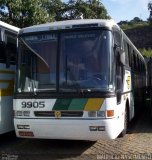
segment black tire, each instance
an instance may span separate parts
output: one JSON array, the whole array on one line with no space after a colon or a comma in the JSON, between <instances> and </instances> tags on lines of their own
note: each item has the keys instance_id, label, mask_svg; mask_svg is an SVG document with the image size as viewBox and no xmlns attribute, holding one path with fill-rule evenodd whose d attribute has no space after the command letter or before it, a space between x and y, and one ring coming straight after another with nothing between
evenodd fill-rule
<instances>
[{"instance_id":1,"label":"black tire","mask_svg":"<svg viewBox=\"0 0 152 160\"><path fill-rule=\"evenodd\" d=\"M128 116L127 107L125 110L124 123L124 128L122 132L120 133L119 137L121 138L125 136L127 132L128 122Z\"/></svg>"}]
</instances>

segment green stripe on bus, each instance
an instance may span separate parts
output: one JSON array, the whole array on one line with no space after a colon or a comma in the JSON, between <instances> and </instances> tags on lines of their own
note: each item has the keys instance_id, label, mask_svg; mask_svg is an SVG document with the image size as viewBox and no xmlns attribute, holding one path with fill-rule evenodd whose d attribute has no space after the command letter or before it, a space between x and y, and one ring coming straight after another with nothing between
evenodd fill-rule
<instances>
[{"instance_id":1,"label":"green stripe on bus","mask_svg":"<svg viewBox=\"0 0 152 160\"><path fill-rule=\"evenodd\" d=\"M86 99L84 98L80 99L73 99L68 109L69 110L84 110L84 108L88 100L86 97Z\"/></svg>"},{"instance_id":2,"label":"green stripe on bus","mask_svg":"<svg viewBox=\"0 0 152 160\"><path fill-rule=\"evenodd\" d=\"M68 110L70 104L72 100L73 99L57 99L53 108L53 110Z\"/></svg>"}]
</instances>

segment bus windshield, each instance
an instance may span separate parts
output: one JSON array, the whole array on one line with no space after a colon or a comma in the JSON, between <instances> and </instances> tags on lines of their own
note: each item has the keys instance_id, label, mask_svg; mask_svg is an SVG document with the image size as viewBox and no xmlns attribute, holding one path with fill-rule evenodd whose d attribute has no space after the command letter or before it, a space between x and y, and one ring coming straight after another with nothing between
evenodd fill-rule
<instances>
[{"instance_id":1,"label":"bus windshield","mask_svg":"<svg viewBox=\"0 0 152 160\"><path fill-rule=\"evenodd\" d=\"M60 33L59 37L58 34L44 34L46 33L36 35L24 36L20 38L20 57L19 72L18 91L21 92L42 91L46 90L51 91L57 91L57 85L60 92L75 92L85 90L90 91L103 90L107 90L109 86L110 78L110 64L111 40L111 32L106 30L96 30L92 31L82 31L68 32Z\"/></svg>"},{"instance_id":2,"label":"bus windshield","mask_svg":"<svg viewBox=\"0 0 152 160\"><path fill-rule=\"evenodd\" d=\"M73 91L81 89L85 89L89 90L96 89L104 89L108 87L109 79L109 47L110 49L109 40L109 32L107 31L100 30L98 31L91 31L66 33L62 34L61 38L60 71L60 89L63 90L73 90Z\"/></svg>"}]
</instances>

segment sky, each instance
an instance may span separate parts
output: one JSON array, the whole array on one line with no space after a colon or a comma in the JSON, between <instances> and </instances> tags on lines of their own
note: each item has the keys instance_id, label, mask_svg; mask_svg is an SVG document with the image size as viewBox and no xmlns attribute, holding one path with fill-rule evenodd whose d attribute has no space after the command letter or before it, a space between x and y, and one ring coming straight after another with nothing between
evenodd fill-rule
<instances>
[{"instance_id":1,"label":"sky","mask_svg":"<svg viewBox=\"0 0 152 160\"><path fill-rule=\"evenodd\" d=\"M144 20L147 20L148 16L149 18L149 13L147 5L148 5L149 0L103 0L101 1L107 10L110 16L117 22L124 20L131 20L135 17L138 17Z\"/></svg>"},{"instance_id":2,"label":"sky","mask_svg":"<svg viewBox=\"0 0 152 160\"><path fill-rule=\"evenodd\" d=\"M138 17L142 19L143 20L147 20L148 16L149 18L149 13L147 5L148 5L149 0L101 0L102 4L104 5L107 10L109 15L117 22L128 20L129 21L133 19L134 17ZM64 0L62 1L66 2L69 0Z\"/></svg>"}]
</instances>

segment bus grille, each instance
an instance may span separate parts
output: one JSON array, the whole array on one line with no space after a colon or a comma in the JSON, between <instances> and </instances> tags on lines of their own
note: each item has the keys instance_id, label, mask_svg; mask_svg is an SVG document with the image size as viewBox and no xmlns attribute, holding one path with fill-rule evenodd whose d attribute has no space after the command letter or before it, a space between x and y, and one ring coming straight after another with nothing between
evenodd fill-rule
<instances>
[{"instance_id":1,"label":"bus grille","mask_svg":"<svg viewBox=\"0 0 152 160\"><path fill-rule=\"evenodd\" d=\"M61 113L61 117L82 117L83 115L83 111L60 111ZM53 111L35 111L34 114L36 117L55 117L55 112Z\"/></svg>"}]
</instances>

